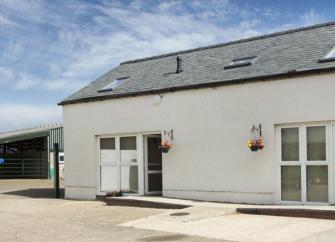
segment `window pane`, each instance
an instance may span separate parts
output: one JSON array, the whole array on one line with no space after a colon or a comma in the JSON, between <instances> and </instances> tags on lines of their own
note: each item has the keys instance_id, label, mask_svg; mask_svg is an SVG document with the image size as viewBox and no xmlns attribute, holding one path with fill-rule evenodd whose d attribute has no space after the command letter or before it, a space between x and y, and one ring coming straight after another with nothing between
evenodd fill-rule
<instances>
[{"instance_id":1,"label":"window pane","mask_svg":"<svg viewBox=\"0 0 335 242\"><path fill-rule=\"evenodd\" d=\"M100 172L101 172L100 179L101 191L106 192L118 191L118 182L117 184L118 178L118 173L119 175L118 167L116 166L102 166Z\"/></svg>"},{"instance_id":2,"label":"window pane","mask_svg":"<svg viewBox=\"0 0 335 242\"><path fill-rule=\"evenodd\" d=\"M132 137L121 137L120 140L120 149L123 150L136 150L136 137L134 136Z\"/></svg>"},{"instance_id":3,"label":"window pane","mask_svg":"<svg viewBox=\"0 0 335 242\"><path fill-rule=\"evenodd\" d=\"M322 166L307 166L306 182L307 188L307 201L312 202L328 202L328 166L324 165Z\"/></svg>"},{"instance_id":4,"label":"window pane","mask_svg":"<svg viewBox=\"0 0 335 242\"><path fill-rule=\"evenodd\" d=\"M307 127L307 160L312 161L325 161L326 159L326 127L324 126L320 126L316 127Z\"/></svg>"},{"instance_id":5,"label":"window pane","mask_svg":"<svg viewBox=\"0 0 335 242\"><path fill-rule=\"evenodd\" d=\"M299 161L299 128L285 128L281 129L281 149L282 161Z\"/></svg>"},{"instance_id":6,"label":"window pane","mask_svg":"<svg viewBox=\"0 0 335 242\"><path fill-rule=\"evenodd\" d=\"M100 139L100 149L103 150L115 150L115 138L102 138L104 139Z\"/></svg>"},{"instance_id":7,"label":"window pane","mask_svg":"<svg viewBox=\"0 0 335 242\"><path fill-rule=\"evenodd\" d=\"M115 138L102 138L104 139L100 139L100 162L104 163L109 162L117 162L117 154L115 148Z\"/></svg>"},{"instance_id":8,"label":"window pane","mask_svg":"<svg viewBox=\"0 0 335 242\"><path fill-rule=\"evenodd\" d=\"M121 190L122 192L137 193L138 191L138 167L136 166L121 166Z\"/></svg>"},{"instance_id":9,"label":"window pane","mask_svg":"<svg viewBox=\"0 0 335 242\"><path fill-rule=\"evenodd\" d=\"M137 162L137 158L136 141L136 137L134 136L132 137L121 137L120 140L120 146L121 152L120 150L121 156L121 162Z\"/></svg>"},{"instance_id":10,"label":"window pane","mask_svg":"<svg viewBox=\"0 0 335 242\"><path fill-rule=\"evenodd\" d=\"M301 201L301 170L300 166L282 166L281 169L281 200L284 201Z\"/></svg>"}]
</instances>

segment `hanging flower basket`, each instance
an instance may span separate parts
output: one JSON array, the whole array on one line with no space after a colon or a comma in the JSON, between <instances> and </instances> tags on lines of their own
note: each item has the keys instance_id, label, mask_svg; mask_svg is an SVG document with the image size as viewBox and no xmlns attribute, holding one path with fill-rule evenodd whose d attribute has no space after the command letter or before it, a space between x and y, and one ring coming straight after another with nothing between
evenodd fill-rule
<instances>
[{"instance_id":1,"label":"hanging flower basket","mask_svg":"<svg viewBox=\"0 0 335 242\"><path fill-rule=\"evenodd\" d=\"M264 147L264 142L262 138L257 138L259 139L250 139L248 142L248 147L251 151L256 152L254 151L262 150Z\"/></svg>"},{"instance_id":2,"label":"hanging flower basket","mask_svg":"<svg viewBox=\"0 0 335 242\"><path fill-rule=\"evenodd\" d=\"M172 146L172 144L171 144L167 141L163 142L162 141L161 145L159 145L160 150L161 148L162 153L168 153Z\"/></svg>"},{"instance_id":3,"label":"hanging flower basket","mask_svg":"<svg viewBox=\"0 0 335 242\"><path fill-rule=\"evenodd\" d=\"M260 124L257 129L255 126L252 127L250 135L251 137L252 138L248 140L248 144L247 144L249 149L253 152L255 152L264 148L264 141L262 137L262 128Z\"/></svg>"}]
</instances>

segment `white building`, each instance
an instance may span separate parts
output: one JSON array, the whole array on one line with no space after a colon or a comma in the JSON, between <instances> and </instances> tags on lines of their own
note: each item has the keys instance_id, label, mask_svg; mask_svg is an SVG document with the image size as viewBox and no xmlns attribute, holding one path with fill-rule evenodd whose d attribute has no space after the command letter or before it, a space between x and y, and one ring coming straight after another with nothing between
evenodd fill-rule
<instances>
[{"instance_id":1,"label":"white building","mask_svg":"<svg viewBox=\"0 0 335 242\"><path fill-rule=\"evenodd\" d=\"M80 199L92 199L111 191L119 191L141 195L159 193L166 197L235 202L268 204L283 203L334 203L335 188L334 184L335 134L335 22L247 39L125 62L61 102L64 114L65 149L67 156L67 166L65 172L65 194L67 198ZM260 131L265 145L264 149L253 152L247 147L248 139L259 139ZM162 140L173 144L168 153L162 153L159 146Z\"/></svg>"}]
</instances>

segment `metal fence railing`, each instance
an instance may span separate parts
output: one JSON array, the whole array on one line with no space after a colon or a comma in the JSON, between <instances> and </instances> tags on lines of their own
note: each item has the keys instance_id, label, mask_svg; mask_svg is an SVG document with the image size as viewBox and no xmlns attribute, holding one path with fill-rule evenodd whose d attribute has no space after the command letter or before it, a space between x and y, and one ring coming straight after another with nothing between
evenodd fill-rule
<instances>
[{"instance_id":1,"label":"metal fence railing","mask_svg":"<svg viewBox=\"0 0 335 242\"><path fill-rule=\"evenodd\" d=\"M44 179L48 178L49 167L48 160L46 159L6 159L5 158L4 163L0 164L0 179L27 178L37 178Z\"/></svg>"}]
</instances>

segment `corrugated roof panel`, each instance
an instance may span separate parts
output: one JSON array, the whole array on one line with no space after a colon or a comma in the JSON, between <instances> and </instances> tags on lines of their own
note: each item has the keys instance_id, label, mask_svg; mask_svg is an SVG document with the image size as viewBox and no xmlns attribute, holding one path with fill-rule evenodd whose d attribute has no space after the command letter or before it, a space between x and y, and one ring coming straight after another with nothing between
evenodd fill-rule
<instances>
[{"instance_id":1,"label":"corrugated roof panel","mask_svg":"<svg viewBox=\"0 0 335 242\"><path fill-rule=\"evenodd\" d=\"M63 129L62 127L60 128L52 129L50 130L49 141L49 150L52 151L54 147L54 143L58 143L59 145L59 150L63 151L64 149L64 142Z\"/></svg>"},{"instance_id":2,"label":"corrugated roof panel","mask_svg":"<svg viewBox=\"0 0 335 242\"><path fill-rule=\"evenodd\" d=\"M19 134L19 135L2 138L0 138L0 144L4 144L9 143L20 141L30 139L41 137L44 137L49 135L49 131L42 131L38 132L34 132L25 134Z\"/></svg>"},{"instance_id":3,"label":"corrugated roof panel","mask_svg":"<svg viewBox=\"0 0 335 242\"><path fill-rule=\"evenodd\" d=\"M0 144L4 144L14 142L30 139L41 137L45 137L50 135L50 133L57 133L56 139L52 139L60 143L62 151L63 149L63 129L62 124L51 124L49 125L37 127L7 132L5 133L0 133Z\"/></svg>"}]
</instances>

